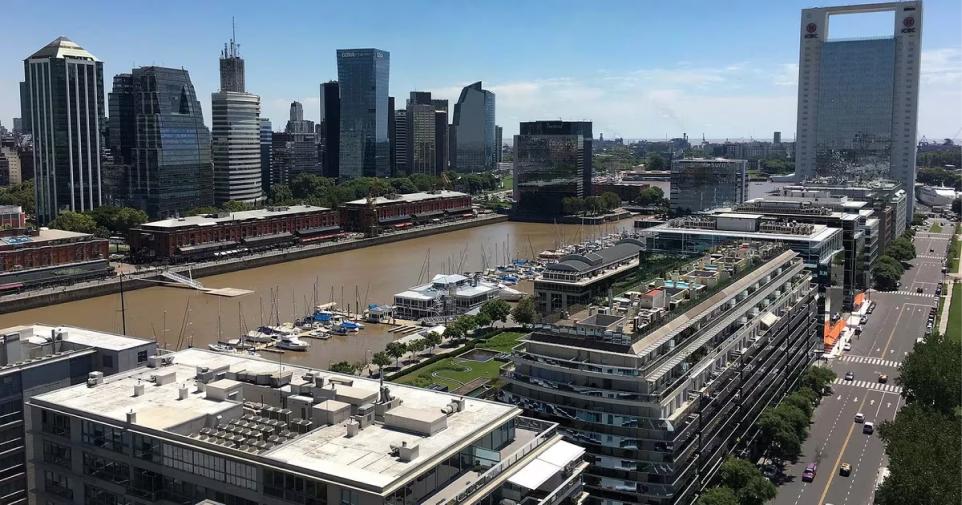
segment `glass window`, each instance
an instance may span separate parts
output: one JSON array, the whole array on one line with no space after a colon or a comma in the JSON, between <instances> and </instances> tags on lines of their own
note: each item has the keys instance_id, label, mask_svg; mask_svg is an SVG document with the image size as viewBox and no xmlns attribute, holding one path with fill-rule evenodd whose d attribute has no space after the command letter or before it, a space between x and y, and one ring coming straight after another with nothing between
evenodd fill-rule
<instances>
[{"instance_id":1,"label":"glass window","mask_svg":"<svg viewBox=\"0 0 962 505\"><path fill-rule=\"evenodd\" d=\"M83 421L82 426L82 441L86 444L117 452L123 452L128 443L129 438L125 430L89 421Z\"/></svg>"},{"instance_id":2,"label":"glass window","mask_svg":"<svg viewBox=\"0 0 962 505\"><path fill-rule=\"evenodd\" d=\"M71 466L71 451L69 447L45 440L43 442L43 460L44 462L68 468Z\"/></svg>"}]
</instances>

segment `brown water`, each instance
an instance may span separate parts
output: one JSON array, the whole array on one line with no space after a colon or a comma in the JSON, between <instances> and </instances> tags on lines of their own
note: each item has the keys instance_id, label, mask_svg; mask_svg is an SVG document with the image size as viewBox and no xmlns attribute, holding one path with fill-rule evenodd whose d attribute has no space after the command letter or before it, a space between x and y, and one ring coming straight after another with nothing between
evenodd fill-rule
<instances>
[{"instance_id":1,"label":"brown water","mask_svg":"<svg viewBox=\"0 0 962 505\"><path fill-rule=\"evenodd\" d=\"M630 228L634 221L627 219L606 225L588 226L505 222L382 245L202 278L204 286L242 288L255 292L236 298L213 297L191 289L161 286L128 292L125 297L127 334L155 340L163 346L174 348L192 343L199 346L238 336L244 328L251 329L271 321L272 305L283 323L309 314L314 304L336 300L341 307L349 304L351 309L371 303L391 303L394 294L440 273L475 271L507 262L506 258L528 258L545 249ZM120 295L111 295L0 315L0 328L32 323L62 324L121 333ZM360 333L326 340L308 339L312 346L306 353L287 352L282 356L267 354L263 356L321 367L340 361L363 362L397 336L389 333L384 325L369 325Z\"/></svg>"}]
</instances>

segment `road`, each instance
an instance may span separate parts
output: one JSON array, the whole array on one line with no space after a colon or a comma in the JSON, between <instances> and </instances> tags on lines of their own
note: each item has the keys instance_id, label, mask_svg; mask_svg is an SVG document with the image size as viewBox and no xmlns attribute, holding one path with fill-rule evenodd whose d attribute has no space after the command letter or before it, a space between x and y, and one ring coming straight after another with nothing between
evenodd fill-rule
<instances>
[{"instance_id":1,"label":"road","mask_svg":"<svg viewBox=\"0 0 962 505\"><path fill-rule=\"evenodd\" d=\"M902 277L900 292L870 292L869 298L877 304L860 337L853 338L851 350L830 361L829 366L839 377L830 396L825 397L817 409L798 463L786 466L784 480L773 503L777 505L870 505L873 501L875 485L881 467L886 465L883 444L876 429L883 421L893 419L903 402L896 379L899 365L919 337L924 335L929 309L937 304L933 289L943 279L942 264L953 229L947 225L939 234L918 231L914 239L917 255ZM803 483L800 478L804 467L813 461L818 465L817 475L812 483ZM863 434L863 424L853 422L857 413L862 413L866 421L875 422L876 432L871 435ZM844 462L852 465L851 475L847 477L839 475L839 468ZM889 375L885 385L877 382L880 374ZM843 380L847 371L855 374L853 381ZM925 293L915 292L920 286Z\"/></svg>"}]
</instances>

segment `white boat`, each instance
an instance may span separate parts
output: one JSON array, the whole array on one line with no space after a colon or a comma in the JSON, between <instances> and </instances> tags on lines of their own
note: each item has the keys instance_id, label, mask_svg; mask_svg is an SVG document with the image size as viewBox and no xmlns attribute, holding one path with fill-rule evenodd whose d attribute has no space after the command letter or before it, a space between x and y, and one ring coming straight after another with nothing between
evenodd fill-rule
<instances>
[{"instance_id":1,"label":"white boat","mask_svg":"<svg viewBox=\"0 0 962 505\"><path fill-rule=\"evenodd\" d=\"M502 284L499 291L498 296L500 299L508 301L518 301L524 296L523 292L506 286Z\"/></svg>"},{"instance_id":2,"label":"white boat","mask_svg":"<svg viewBox=\"0 0 962 505\"><path fill-rule=\"evenodd\" d=\"M219 343L212 343L207 345L209 349L215 352L227 353L231 353L236 352L236 349L231 346Z\"/></svg>"},{"instance_id":3,"label":"white boat","mask_svg":"<svg viewBox=\"0 0 962 505\"><path fill-rule=\"evenodd\" d=\"M260 331L250 330L246 335L244 339L248 342L260 343L264 343L271 342L274 340L272 336L268 334L264 333Z\"/></svg>"},{"instance_id":4,"label":"white boat","mask_svg":"<svg viewBox=\"0 0 962 505\"><path fill-rule=\"evenodd\" d=\"M295 351L305 351L310 347L309 343L301 340L295 335L282 335L275 345L279 349Z\"/></svg>"}]
</instances>

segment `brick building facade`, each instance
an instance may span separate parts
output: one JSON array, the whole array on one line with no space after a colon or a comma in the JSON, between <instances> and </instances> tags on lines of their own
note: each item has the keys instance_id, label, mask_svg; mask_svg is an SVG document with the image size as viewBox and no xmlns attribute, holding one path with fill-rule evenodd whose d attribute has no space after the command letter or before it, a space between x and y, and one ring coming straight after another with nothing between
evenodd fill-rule
<instances>
[{"instance_id":1,"label":"brick building facade","mask_svg":"<svg viewBox=\"0 0 962 505\"><path fill-rule=\"evenodd\" d=\"M415 224L430 222L434 220L448 221L474 216L470 195L458 192L442 190L443 191L416 193L356 200L343 204L340 210L341 225L346 230L370 234L393 228L402 229Z\"/></svg>"}]
</instances>

